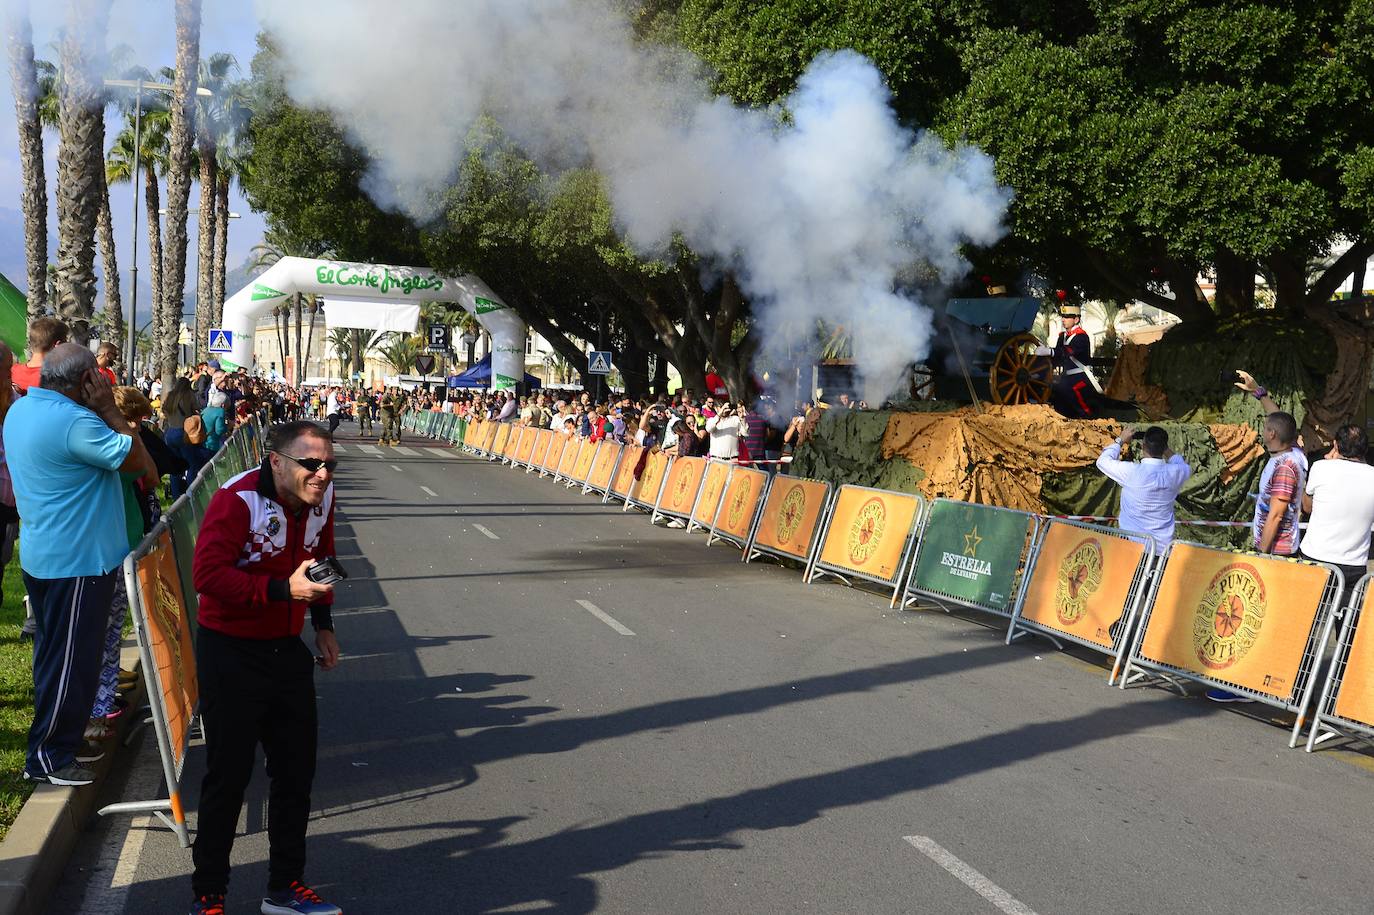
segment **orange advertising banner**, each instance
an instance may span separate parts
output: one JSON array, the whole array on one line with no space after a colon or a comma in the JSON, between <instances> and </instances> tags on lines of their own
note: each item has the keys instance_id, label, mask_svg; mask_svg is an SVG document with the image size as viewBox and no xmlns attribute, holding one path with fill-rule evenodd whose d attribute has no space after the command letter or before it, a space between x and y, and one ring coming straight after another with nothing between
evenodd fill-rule
<instances>
[{"instance_id":1,"label":"orange advertising banner","mask_svg":"<svg viewBox=\"0 0 1374 915\"><path fill-rule=\"evenodd\" d=\"M616 460L623 446L617 443L609 441L604 441L597 453L588 481L588 485L597 490L604 492L609 488L616 465Z\"/></svg>"},{"instance_id":2,"label":"orange advertising banner","mask_svg":"<svg viewBox=\"0 0 1374 915\"><path fill-rule=\"evenodd\" d=\"M644 449L642 445L626 445L620 464L615 474L611 487L612 494L623 499L629 495L635 483L634 473Z\"/></svg>"},{"instance_id":3,"label":"orange advertising banner","mask_svg":"<svg viewBox=\"0 0 1374 915\"><path fill-rule=\"evenodd\" d=\"M765 471L736 465L732 470L713 529L718 534L723 533L743 543L748 538L755 514L769 476Z\"/></svg>"},{"instance_id":4,"label":"orange advertising banner","mask_svg":"<svg viewBox=\"0 0 1374 915\"><path fill-rule=\"evenodd\" d=\"M700 457L677 458L673 463L659 501L659 511L685 517L691 512L705 472L705 459Z\"/></svg>"},{"instance_id":5,"label":"orange advertising banner","mask_svg":"<svg viewBox=\"0 0 1374 915\"><path fill-rule=\"evenodd\" d=\"M1039 558L1028 586L1021 616L1046 628L1077 637L1109 650L1114 646L1110 627L1125 614L1135 573L1146 552L1143 544L1052 520L1042 540Z\"/></svg>"},{"instance_id":6,"label":"orange advertising banner","mask_svg":"<svg viewBox=\"0 0 1374 915\"><path fill-rule=\"evenodd\" d=\"M668 455L661 451L654 451L648 456L640 479L631 492L630 499L651 506L655 503L667 469Z\"/></svg>"},{"instance_id":7,"label":"orange advertising banner","mask_svg":"<svg viewBox=\"0 0 1374 915\"><path fill-rule=\"evenodd\" d=\"M187 612L169 531L164 529L152 551L137 561L136 574L145 626L145 636L157 673L157 687L161 697L174 759L178 770L185 756L190 725L198 700L198 681Z\"/></svg>"},{"instance_id":8,"label":"orange advertising banner","mask_svg":"<svg viewBox=\"0 0 1374 915\"><path fill-rule=\"evenodd\" d=\"M527 427L523 433L516 454L516 459L519 463L528 464L532 458L535 442L539 434L539 430Z\"/></svg>"},{"instance_id":9,"label":"orange advertising banner","mask_svg":"<svg viewBox=\"0 0 1374 915\"><path fill-rule=\"evenodd\" d=\"M1177 543L1172 548L1157 591L1140 651L1143 658L1283 699L1292 698L1301 663L1329 574L1321 567L1268 556L1236 553Z\"/></svg>"},{"instance_id":10,"label":"orange advertising banner","mask_svg":"<svg viewBox=\"0 0 1374 915\"><path fill-rule=\"evenodd\" d=\"M825 505L828 487L825 483L811 480L795 479L780 475L775 477L764 506L754 540L755 545L802 560L806 560Z\"/></svg>"},{"instance_id":11,"label":"orange advertising banner","mask_svg":"<svg viewBox=\"0 0 1374 915\"><path fill-rule=\"evenodd\" d=\"M915 495L867 489L846 485L839 490L819 560L824 565L848 570L894 584L901 573L901 564L907 540L920 510L920 499Z\"/></svg>"},{"instance_id":12,"label":"orange advertising banner","mask_svg":"<svg viewBox=\"0 0 1374 915\"><path fill-rule=\"evenodd\" d=\"M713 524L730 473L731 465L726 461L709 460L706 466L700 495L692 512L691 520L699 526L708 528Z\"/></svg>"},{"instance_id":13,"label":"orange advertising banner","mask_svg":"<svg viewBox=\"0 0 1374 915\"><path fill-rule=\"evenodd\" d=\"M586 441L580 450L572 474L574 480L584 483L590 474L598 448L596 443Z\"/></svg>"},{"instance_id":14,"label":"orange advertising banner","mask_svg":"<svg viewBox=\"0 0 1374 915\"><path fill-rule=\"evenodd\" d=\"M585 441L569 436L563 436L565 443L558 465L558 475L565 479L570 479L577 462L580 451L587 446Z\"/></svg>"},{"instance_id":15,"label":"orange advertising banner","mask_svg":"<svg viewBox=\"0 0 1374 915\"><path fill-rule=\"evenodd\" d=\"M494 437L490 446L490 451L494 454L504 456L504 450L509 439L512 426L506 423L497 423Z\"/></svg>"},{"instance_id":16,"label":"orange advertising banner","mask_svg":"<svg viewBox=\"0 0 1374 915\"><path fill-rule=\"evenodd\" d=\"M523 427L511 424L508 424L512 427L502 452L502 457L513 461L519 447L520 442L526 431Z\"/></svg>"},{"instance_id":17,"label":"orange advertising banner","mask_svg":"<svg viewBox=\"0 0 1374 915\"><path fill-rule=\"evenodd\" d=\"M563 434L549 432L549 442L542 463L543 470L556 473L563 455L564 448L568 440Z\"/></svg>"},{"instance_id":18,"label":"orange advertising banner","mask_svg":"<svg viewBox=\"0 0 1374 915\"><path fill-rule=\"evenodd\" d=\"M1374 727L1374 631L1374 621L1369 620L1374 604L1374 584L1366 589L1354 638L1352 642L1334 709L1335 714L1346 719ZM1350 582L1347 586L1353 588L1356 583Z\"/></svg>"},{"instance_id":19,"label":"orange advertising banner","mask_svg":"<svg viewBox=\"0 0 1374 915\"><path fill-rule=\"evenodd\" d=\"M470 422L464 428L464 432L462 442L463 446L471 446L476 439L478 433L479 425L475 422Z\"/></svg>"},{"instance_id":20,"label":"orange advertising banner","mask_svg":"<svg viewBox=\"0 0 1374 915\"><path fill-rule=\"evenodd\" d=\"M548 430L538 430L535 435L535 440L530 459L530 463L537 468L542 468L547 456L547 452L552 440L552 433Z\"/></svg>"},{"instance_id":21,"label":"orange advertising banner","mask_svg":"<svg viewBox=\"0 0 1374 915\"><path fill-rule=\"evenodd\" d=\"M482 449L490 454L494 450L496 438L501 424L489 421L484 424L484 436L482 440Z\"/></svg>"}]
</instances>

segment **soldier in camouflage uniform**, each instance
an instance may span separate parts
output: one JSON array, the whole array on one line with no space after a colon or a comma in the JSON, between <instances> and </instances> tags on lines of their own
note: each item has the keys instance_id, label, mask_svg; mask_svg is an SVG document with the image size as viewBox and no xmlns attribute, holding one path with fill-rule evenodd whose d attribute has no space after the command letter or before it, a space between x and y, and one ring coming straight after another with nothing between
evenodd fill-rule
<instances>
[{"instance_id":1,"label":"soldier in camouflage uniform","mask_svg":"<svg viewBox=\"0 0 1374 915\"><path fill-rule=\"evenodd\" d=\"M362 391L357 399L356 404L357 419L359 426L359 435L368 436L372 433L375 396L371 391Z\"/></svg>"},{"instance_id":2,"label":"soldier in camouflage uniform","mask_svg":"<svg viewBox=\"0 0 1374 915\"><path fill-rule=\"evenodd\" d=\"M383 398L381 404L382 444L399 445L401 434L401 418L407 407L406 398L399 388L391 388Z\"/></svg>"}]
</instances>

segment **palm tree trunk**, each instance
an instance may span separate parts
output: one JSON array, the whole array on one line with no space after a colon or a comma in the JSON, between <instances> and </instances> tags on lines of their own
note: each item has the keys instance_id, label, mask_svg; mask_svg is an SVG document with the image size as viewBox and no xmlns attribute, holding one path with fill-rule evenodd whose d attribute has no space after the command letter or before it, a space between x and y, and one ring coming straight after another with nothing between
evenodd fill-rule
<instances>
[{"instance_id":1,"label":"palm tree trunk","mask_svg":"<svg viewBox=\"0 0 1374 915\"><path fill-rule=\"evenodd\" d=\"M293 295L292 300L295 322L295 351L299 354L303 353L302 346L303 295L298 292ZM295 384L298 388L305 375L304 358L299 358L297 366Z\"/></svg>"},{"instance_id":2,"label":"palm tree trunk","mask_svg":"<svg viewBox=\"0 0 1374 915\"><path fill-rule=\"evenodd\" d=\"M38 89L31 26L24 6L15 4L8 24L12 90L15 101L22 180L21 201L24 221L27 270L27 307L30 320L43 314L47 307L46 271L47 263L47 199L43 153L43 139L38 107Z\"/></svg>"},{"instance_id":3,"label":"palm tree trunk","mask_svg":"<svg viewBox=\"0 0 1374 915\"><path fill-rule=\"evenodd\" d=\"M280 371L283 378L288 378L286 360L289 355L286 344L287 342L282 323L283 309L279 306L272 308L272 314L274 321L274 329L276 333L281 361Z\"/></svg>"},{"instance_id":4,"label":"palm tree trunk","mask_svg":"<svg viewBox=\"0 0 1374 915\"><path fill-rule=\"evenodd\" d=\"M96 66L91 61L87 41L92 35L104 35L109 11L107 0L73 0L61 45L60 136L57 197L59 243L57 263L58 313L70 328L72 342L87 344L96 297L95 242L104 175L104 89Z\"/></svg>"},{"instance_id":5,"label":"palm tree trunk","mask_svg":"<svg viewBox=\"0 0 1374 915\"><path fill-rule=\"evenodd\" d=\"M305 342L304 355L302 361L302 374L304 371L304 364L308 359L313 340L313 333L319 308L317 301L312 298L312 302L310 312L309 330ZM301 378L305 378L304 373Z\"/></svg>"},{"instance_id":6,"label":"palm tree trunk","mask_svg":"<svg viewBox=\"0 0 1374 915\"><path fill-rule=\"evenodd\" d=\"M149 360L157 365L164 338L167 334L166 321L167 316L162 299L162 238L159 212L160 206L160 191L155 169L145 162L144 176L145 192L145 213L148 233L149 279L151 290L150 314L152 323L152 352L144 355L153 357ZM175 345L175 326L172 330L174 347Z\"/></svg>"},{"instance_id":7,"label":"palm tree trunk","mask_svg":"<svg viewBox=\"0 0 1374 915\"><path fill-rule=\"evenodd\" d=\"M214 320L215 303L213 289L214 259L214 239L216 227L216 200L217 166L215 146L208 134L208 126L201 124L198 144L200 163L200 197L198 227L198 274L196 304L197 327L198 331L195 343L196 361L204 360L209 327L217 325Z\"/></svg>"},{"instance_id":8,"label":"palm tree trunk","mask_svg":"<svg viewBox=\"0 0 1374 915\"><path fill-rule=\"evenodd\" d=\"M169 314L175 313L174 324L179 322L184 294L187 252L187 212L190 194L195 93L198 77L201 12L201 0L175 0L176 60L169 146L166 245L163 251L163 288L164 302ZM162 340L158 355L159 369L164 385L169 389L177 369L176 333Z\"/></svg>"},{"instance_id":9,"label":"palm tree trunk","mask_svg":"<svg viewBox=\"0 0 1374 915\"><path fill-rule=\"evenodd\" d=\"M99 210L97 228L105 295L105 326L102 330L102 339L121 345L124 338L124 321L120 288L120 278L117 263L108 186L103 167L100 176Z\"/></svg>"},{"instance_id":10,"label":"palm tree trunk","mask_svg":"<svg viewBox=\"0 0 1374 915\"><path fill-rule=\"evenodd\" d=\"M214 246L212 290L213 326L221 326L226 290L226 271L230 178L226 170L220 169L217 176L216 187L216 209L214 236Z\"/></svg>"}]
</instances>

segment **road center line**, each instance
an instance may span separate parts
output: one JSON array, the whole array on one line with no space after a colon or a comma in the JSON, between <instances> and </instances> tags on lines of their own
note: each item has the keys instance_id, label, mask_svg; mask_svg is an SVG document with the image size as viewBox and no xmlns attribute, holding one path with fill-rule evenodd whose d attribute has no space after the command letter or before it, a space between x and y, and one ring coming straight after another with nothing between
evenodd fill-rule
<instances>
[{"instance_id":1,"label":"road center line","mask_svg":"<svg viewBox=\"0 0 1374 915\"><path fill-rule=\"evenodd\" d=\"M622 635L631 636L635 635L634 632L606 613L590 601L580 599L575 601L584 609Z\"/></svg>"},{"instance_id":2,"label":"road center line","mask_svg":"<svg viewBox=\"0 0 1374 915\"><path fill-rule=\"evenodd\" d=\"M481 524L474 523L472 526L481 533L491 540L499 540L500 537Z\"/></svg>"},{"instance_id":3,"label":"road center line","mask_svg":"<svg viewBox=\"0 0 1374 915\"><path fill-rule=\"evenodd\" d=\"M928 837L924 836L904 836L903 839L1007 915L1037 915L1034 911L1016 899L981 873Z\"/></svg>"},{"instance_id":4,"label":"road center line","mask_svg":"<svg viewBox=\"0 0 1374 915\"><path fill-rule=\"evenodd\" d=\"M390 464L392 469L397 472L404 472L400 466L394 464Z\"/></svg>"},{"instance_id":5,"label":"road center line","mask_svg":"<svg viewBox=\"0 0 1374 915\"><path fill-rule=\"evenodd\" d=\"M426 486L422 485L420 488L431 497L437 497L438 493Z\"/></svg>"}]
</instances>

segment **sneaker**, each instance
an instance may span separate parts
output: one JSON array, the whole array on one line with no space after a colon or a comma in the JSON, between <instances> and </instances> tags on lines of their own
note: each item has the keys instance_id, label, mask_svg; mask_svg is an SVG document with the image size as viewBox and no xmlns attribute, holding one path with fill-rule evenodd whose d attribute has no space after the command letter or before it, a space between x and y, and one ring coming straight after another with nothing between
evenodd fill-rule
<instances>
[{"instance_id":1,"label":"sneaker","mask_svg":"<svg viewBox=\"0 0 1374 915\"><path fill-rule=\"evenodd\" d=\"M91 741L99 741L107 739L114 735L114 730L105 718L93 718L88 722L83 735L86 740Z\"/></svg>"},{"instance_id":2,"label":"sneaker","mask_svg":"<svg viewBox=\"0 0 1374 915\"><path fill-rule=\"evenodd\" d=\"M193 901L190 915L224 915L225 896L221 894L204 895Z\"/></svg>"},{"instance_id":3,"label":"sneaker","mask_svg":"<svg viewBox=\"0 0 1374 915\"><path fill-rule=\"evenodd\" d=\"M74 753L74 758L77 763L92 763L100 760L105 755L103 750L97 744L88 743Z\"/></svg>"},{"instance_id":4,"label":"sneaker","mask_svg":"<svg viewBox=\"0 0 1374 915\"><path fill-rule=\"evenodd\" d=\"M93 783L95 779L94 774L88 767L77 762L50 773L43 773L33 774L26 770L22 774L25 780L62 786L85 786Z\"/></svg>"},{"instance_id":5,"label":"sneaker","mask_svg":"<svg viewBox=\"0 0 1374 915\"><path fill-rule=\"evenodd\" d=\"M300 912L309 915L342 915L342 911L339 907L324 902L314 890L299 881L293 881L287 890L269 893L263 900L260 910L264 915L295 915Z\"/></svg>"},{"instance_id":6,"label":"sneaker","mask_svg":"<svg viewBox=\"0 0 1374 915\"><path fill-rule=\"evenodd\" d=\"M139 675L132 671L121 669L118 672L118 680L122 683L135 683L139 679Z\"/></svg>"},{"instance_id":7,"label":"sneaker","mask_svg":"<svg viewBox=\"0 0 1374 915\"><path fill-rule=\"evenodd\" d=\"M670 519L665 527L676 529L681 529L687 527L681 520L675 519Z\"/></svg>"},{"instance_id":8,"label":"sneaker","mask_svg":"<svg viewBox=\"0 0 1374 915\"><path fill-rule=\"evenodd\" d=\"M1245 697L1220 689L1209 689L1206 693L1206 698L1212 701L1220 703L1253 703L1255 700Z\"/></svg>"}]
</instances>

